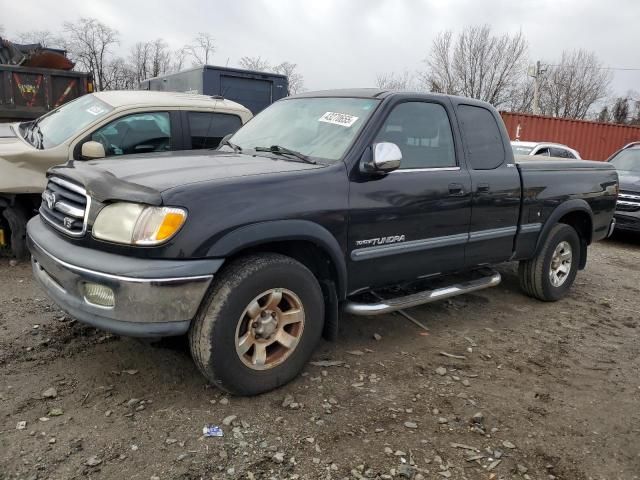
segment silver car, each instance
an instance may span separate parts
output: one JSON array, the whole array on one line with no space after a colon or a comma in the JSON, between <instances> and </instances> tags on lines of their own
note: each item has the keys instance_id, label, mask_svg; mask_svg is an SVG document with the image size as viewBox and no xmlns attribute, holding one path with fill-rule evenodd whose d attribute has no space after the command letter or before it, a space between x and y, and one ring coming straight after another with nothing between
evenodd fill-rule
<instances>
[{"instance_id":1,"label":"silver car","mask_svg":"<svg viewBox=\"0 0 640 480\"><path fill-rule=\"evenodd\" d=\"M538 142L512 141L511 144L514 155L521 155L530 156L539 155L551 157L574 159L581 159L581 157L577 151L565 145L556 143Z\"/></svg>"}]
</instances>

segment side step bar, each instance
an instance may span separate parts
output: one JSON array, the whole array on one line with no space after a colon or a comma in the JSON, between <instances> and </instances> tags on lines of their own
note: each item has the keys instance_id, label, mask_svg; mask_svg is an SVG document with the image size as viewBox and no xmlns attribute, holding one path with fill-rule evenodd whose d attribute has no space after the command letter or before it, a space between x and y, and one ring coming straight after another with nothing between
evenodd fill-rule
<instances>
[{"instance_id":1,"label":"side step bar","mask_svg":"<svg viewBox=\"0 0 640 480\"><path fill-rule=\"evenodd\" d=\"M344 311L351 314L361 316L378 315L405 309L464 294L496 286L501 282L501 275L497 272L492 272L492 274L481 278L459 283L445 287L420 292L406 296L386 300L376 303L363 303L351 301L347 301L344 306Z\"/></svg>"}]
</instances>

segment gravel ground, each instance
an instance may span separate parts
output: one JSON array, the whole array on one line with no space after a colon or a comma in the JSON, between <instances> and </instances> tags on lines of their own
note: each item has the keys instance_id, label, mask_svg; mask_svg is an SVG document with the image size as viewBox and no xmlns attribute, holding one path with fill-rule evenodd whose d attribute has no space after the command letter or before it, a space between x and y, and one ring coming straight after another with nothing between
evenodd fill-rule
<instances>
[{"instance_id":1,"label":"gravel ground","mask_svg":"<svg viewBox=\"0 0 640 480\"><path fill-rule=\"evenodd\" d=\"M554 479L639 479L640 473L640 237L623 236L591 247L588 269L580 273L569 297L557 303L542 303L523 296L518 289L514 265L502 265L503 283L497 288L410 310L430 330L426 333L399 315L343 319L339 341L320 345L304 374L280 390L254 398L228 397L207 384L191 363L183 338L150 345L82 326L58 310L32 281L29 264L9 265L8 259L0 259L0 479L118 479L305 478ZM221 426L223 438L202 437L205 424Z\"/></svg>"}]
</instances>

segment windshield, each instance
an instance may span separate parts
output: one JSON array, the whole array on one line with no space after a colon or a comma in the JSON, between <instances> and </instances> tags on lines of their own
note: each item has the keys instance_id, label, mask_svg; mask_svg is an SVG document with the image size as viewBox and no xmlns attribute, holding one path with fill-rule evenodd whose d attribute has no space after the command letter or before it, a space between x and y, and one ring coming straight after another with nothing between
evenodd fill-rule
<instances>
[{"instance_id":1,"label":"windshield","mask_svg":"<svg viewBox=\"0 0 640 480\"><path fill-rule=\"evenodd\" d=\"M257 147L266 147L277 146L292 150L320 160L335 161L341 159L352 142L378 104L380 100L356 98L299 98L279 101L263 111L232 136L231 142L245 150L253 150Z\"/></svg>"},{"instance_id":2,"label":"windshield","mask_svg":"<svg viewBox=\"0 0 640 480\"><path fill-rule=\"evenodd\" d=\"M630 148L621 151L614 157L609 161L615 166L617 170L635 172L640 174L640 148Z\"/></svg>"},{"instance_id":3,"label":"windshield","mask_svg":"<svg viewBox=\"0 0 640 480\"><path fill-rule=\"evenodd\" d=\"M50 148L55 147L82 130L88 125L112 111L113 107L102 101L93 95L85 95L62 106L46 114L33 122L26 122L20 125L21 133L26 140L35 145L42 148ZM40 133L34 133L32 129L39 129Z\"/></svg>"},{"instance_id":4,"label":"windshield","mask_svg":"<svg viewBox=\"0 0 640 480\"><path fill-rule=\"evenodd\" d=\"M521 146L516 145L512 145L513 154L516 155L529 155L533 149L533 147Z\"/></svg>"}]
</instances>

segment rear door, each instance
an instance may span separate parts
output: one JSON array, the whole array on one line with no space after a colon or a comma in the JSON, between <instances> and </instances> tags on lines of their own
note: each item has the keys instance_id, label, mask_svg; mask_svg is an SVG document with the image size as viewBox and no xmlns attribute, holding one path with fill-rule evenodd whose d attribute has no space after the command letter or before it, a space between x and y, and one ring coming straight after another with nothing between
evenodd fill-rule
<instances>
[{"instance_id":1,"label":"rear door","mask_svg":"<svg viewBox=\"0 0 640 480\"><path fill-rule=\"evenodd\" d=\"M470 215L470 180L468 172L458 157L450 115L451 105L447 102L415 100L399 102L392 107L372 142L394 142L402 152L401 168L384 176L357 177L350 184L349 264L349 285L351 290L411 280L422 276L461 269L464 264L464 248L467 241Z\"/></svg>"},{"instance_id":2,"label":"rear door","mask_svg":"<svg viewBox=\"0 0 640 480\"><path fill-rule=\"evenodd\" d=\"M470 105L459 103L456 112L461 129L467 163L471 177L471 218L465 265L471 267L481 264L494 263L508 260L512 254L519 217L521 197L520 174L515 166L509 144L505 141L507 134L500 117L491 110L477 105Z\"/></svg>"}]
</instances>

